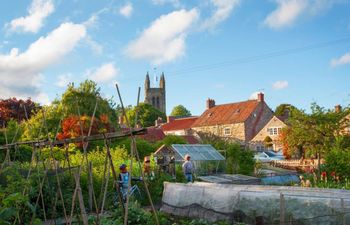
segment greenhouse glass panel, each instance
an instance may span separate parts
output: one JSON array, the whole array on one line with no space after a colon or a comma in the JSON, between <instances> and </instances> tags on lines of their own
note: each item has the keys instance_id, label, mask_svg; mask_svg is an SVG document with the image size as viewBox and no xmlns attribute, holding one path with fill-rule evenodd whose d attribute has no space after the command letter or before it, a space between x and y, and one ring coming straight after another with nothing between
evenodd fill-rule
<instances>
[{"instance_id":1,"label":"greenhouse glass panel","mask_svg":"<svg viewBox=\"0 0 350 225\"><path fill-rule=\"evenodd\" d=\"M221 155L215 148L210 145L194 144L195 145L187 144L173 144L172 147L174 150L176 152L184 158L187 153L191 156L191 160L194 161L220 161L225 160L224 156Z\"/></svg>"}]
</instances>

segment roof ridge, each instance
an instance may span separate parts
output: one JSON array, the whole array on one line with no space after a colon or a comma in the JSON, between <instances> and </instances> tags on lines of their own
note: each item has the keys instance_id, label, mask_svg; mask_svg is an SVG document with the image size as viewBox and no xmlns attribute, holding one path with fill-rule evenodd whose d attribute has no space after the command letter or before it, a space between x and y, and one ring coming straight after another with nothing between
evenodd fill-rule
<instances>
[{"instance_id":1,"label":"roof ridge","mask_svg":"<svg viewBox=\"0 0 350 225\"><path fill-rule=\"evenodd\" d=\"M251 100L242 101L238 102L228 103L216 105L213 107L212 108L219 106L231 105L235 104L239 104L247 102L254 101L259 102L255 99L253 99Z\"/></svg>"}]
</instances>

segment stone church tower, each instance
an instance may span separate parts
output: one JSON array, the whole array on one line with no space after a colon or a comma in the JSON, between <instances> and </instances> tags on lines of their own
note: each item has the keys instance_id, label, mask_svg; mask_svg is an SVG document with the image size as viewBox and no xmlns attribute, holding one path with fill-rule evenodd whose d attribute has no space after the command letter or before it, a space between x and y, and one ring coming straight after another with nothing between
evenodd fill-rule
<instances>
[{"instance_id":1,"label":"stone church tower","mask_svg":"<svg viewBox=\"0 0 350 225\"><path fill-rule=\"evenodd\" d=\"M147 71L145 82L145 101L143 102L150 104L154 107L158 109L162 112L166 113L166 97L165 80L164 73L161 75L159 83L159 88L150 86L150 80L148 72Z\"/></svg>"}]
</instances>

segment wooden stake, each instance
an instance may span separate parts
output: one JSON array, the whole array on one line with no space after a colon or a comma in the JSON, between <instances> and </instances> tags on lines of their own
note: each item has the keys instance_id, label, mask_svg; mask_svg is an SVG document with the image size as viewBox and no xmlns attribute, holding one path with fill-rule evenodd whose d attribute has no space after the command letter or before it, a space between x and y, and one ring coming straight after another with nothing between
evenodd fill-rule
<instances>
[{"instance_id":1,"label":"wooden stake","mask_svg":"<svg viewBox=\"0 0 350 225\"><path fill-rule=\"evenodd\" d=\"M79 173L76 173L75 176L77 191L78 198L79 202L79 205L83 222L84 225L88 225L88 221L86 212L84 204L84 201L80 185L80 178Z\"/></svg>"}]
</instances>

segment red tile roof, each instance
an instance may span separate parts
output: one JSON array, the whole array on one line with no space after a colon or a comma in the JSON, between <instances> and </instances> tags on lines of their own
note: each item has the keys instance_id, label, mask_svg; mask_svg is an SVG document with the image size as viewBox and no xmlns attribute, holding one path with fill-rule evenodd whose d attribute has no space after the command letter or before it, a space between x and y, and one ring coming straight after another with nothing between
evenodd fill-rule
<instances>
[{"instance_id":1,"label":"red tile roof","mask_svg":"<svg viewBox=\"0 0 350 225\"><path fill-rule=\"evenodd\" d=\"M147 134L137 136L145 140L152 142L156 142L164 139L165 135L161 128L157 127L148 127L147 130Z\"/></svg>"},{"instance_id":2,"label":"red tile roof","mask_svg":"<svg viewBox=\"0 0 350 225\"><path fill-rule=\"evenodd\" d=\"M248 101L219 105L218 105L206 110L195 122L192 126L193 127L209 126L227 124L231 124L243 122L253 113L255 109L261 102L254 100L248 100Z\"/></svg>"},{"instance_id":3,"label":"red tile roof","mask_svg":"<svg viewBox=\"0 0 350 225\"><path fill-rule=\"evenodd\" d=\"M199 118L197 117L186 117L188 118L184 118L176 119L168 123L162 125L162 127L161 127L163 131L167 131L184 130L189 129L191 128L193 123Z\"/></svg>"}]
</instances>

